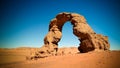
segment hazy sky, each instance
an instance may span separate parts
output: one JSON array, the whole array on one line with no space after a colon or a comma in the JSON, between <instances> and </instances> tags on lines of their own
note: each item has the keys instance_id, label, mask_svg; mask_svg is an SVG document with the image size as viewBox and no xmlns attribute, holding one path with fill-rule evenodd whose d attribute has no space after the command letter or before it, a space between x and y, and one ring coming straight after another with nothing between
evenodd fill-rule
<instances>
[{"instance_id":1,"label":"hazy sky","mask_svg":"<svg viewBox=\"0 0 120 68\"><path fill-rule=\"evenodd\" d=\"M105 35L109 37L109 41L111 46L111 49L120 49L120 36L119 38L120 32L120 7L119 3L120 4L119 0L0 0L0 47L3 48L23 47L40 47L43 45L43 41L44 37L48 32L48 26L50 22L50 20L54 18L58 13L63 12L73 12L78 13L82 15L86 18L88 23L93 29L96 33ZM63 27L63 36L60 42L59 43L59 47L63 47L68 46L66 47L75 46L79 46L79 42L76 36L73 35L72 24L71 26L70 22L67 22Z\"/></svg>"}]
</instances>

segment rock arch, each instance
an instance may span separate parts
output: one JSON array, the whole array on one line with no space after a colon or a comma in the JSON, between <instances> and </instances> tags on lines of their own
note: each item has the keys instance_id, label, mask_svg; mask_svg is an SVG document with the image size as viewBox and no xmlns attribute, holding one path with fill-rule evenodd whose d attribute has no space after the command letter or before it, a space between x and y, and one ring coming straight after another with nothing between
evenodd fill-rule
<instances>
[{"instance_id":1,"label":"rock arch","mask_svg":"<svg viewBox=\"0 0 120 68\"><path fill-rule=\"evenodd\" d=\"M75 36L77 36L79 41L81 42L79 48L78 46L78 50L82 53L89 52L89 51L104 50L108 50L110 49L110 45L108 41L108 37L106 36L104 36L100 34L96 34L92 29L87 23L85 18L82 16L76 13L68 13L64 12L59 14L53 19L52 19L49 25L49 31L47 35L45 36L44 41L44 45L37 51L33 52L32 51L30 55L25 58L29 60L33 59L42 58L53 55L56 55L58 50L58 43L60 40L62 36L62 28L66 21L70 21L73 26L73 32Z\"/></svg>"},{"instance_id":2,"label":"rock arch","mask_svg":"<svg viewBox=\"0 0 120 68\"><path fill-rule=\"evenodd\" d=\"M104 36L100 34L96 34L92 29L87 23L85 18L82 16L76 13L68 13L64 12L59 14L53 19L52 19L49 25L49 31L47 35L45 36L44 41L44 45L41 47L45 50L43 51L51 54L56 54L56 53L58 49L58 43L60 40L62 36L62 28L66 21L70 21L73 26L73 31L74 35L78 37L79 41L81 42L79 47L78 48L79 51L83 53L95 50L109 50L110 46L109 42L108 41L108 37L106 36Z\"/></svg>"}]
</instances>

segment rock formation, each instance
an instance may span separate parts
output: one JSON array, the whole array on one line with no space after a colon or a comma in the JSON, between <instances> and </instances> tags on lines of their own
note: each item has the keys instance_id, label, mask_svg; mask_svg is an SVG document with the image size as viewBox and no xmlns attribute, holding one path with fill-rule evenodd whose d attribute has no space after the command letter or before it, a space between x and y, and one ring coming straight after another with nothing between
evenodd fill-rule
<instances>
[{"instance_id":1,"label":"rock formation","mask_svg":"<svg viewBox=\"0 0 120 68\"><path fill-rule=\"evenodd\" d=\"M47 53L49 55L56 55L57 53L58 47L58 43L60 40L62 36L62 28L65 23L65 22L70 21L73 26L73 31L74 35L76 35L81 43L80 42L80 47L79 45L78 50L82 53L83 53L96 50L109 50L110 46L109 42L108 41L108 37L106 36L104 36L100 34L96 34L92 29L87 23L85 18L82 16L78 14L74 13L68 13L64 12L59 14L53 19L52 19L49 25L49 31L47 35L45 36L44 40L44 44L40 50L39 54L40 52L40 54L45 53L45 54Z\"/></svg>"}]
</instances>

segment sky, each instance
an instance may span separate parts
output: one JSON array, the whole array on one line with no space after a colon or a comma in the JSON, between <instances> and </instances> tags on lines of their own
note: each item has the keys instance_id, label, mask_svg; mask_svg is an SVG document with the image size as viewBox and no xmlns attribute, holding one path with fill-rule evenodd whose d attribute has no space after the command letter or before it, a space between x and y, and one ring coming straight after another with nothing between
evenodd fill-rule
<instances>
[{"instance_id":1,"label":"sky","mask_svg":"<svg viewBox=\"0 0 120 68\"><path fill-rule=\"evenodd\" d=\"M119 38L120 32L120 4L119 0L0 0L0 48L7 48L26 47L40 47L44 44L43 41L44 38L48 32L48 27L50 22L58 13L65 12L77 13L82 15L86 18L87 22L91 27L97 34L102 34L106 36L108 36L111 49L112 50L120 50L120 36ZM66 22L64 26L63 27L62 33L63 35L61 41L57 44L59 44L59 47L74 47L72 46L78 47L80 42L79 42L77 37L73 34L72 26L70 22Z\"/></svg>"}]
</instances>

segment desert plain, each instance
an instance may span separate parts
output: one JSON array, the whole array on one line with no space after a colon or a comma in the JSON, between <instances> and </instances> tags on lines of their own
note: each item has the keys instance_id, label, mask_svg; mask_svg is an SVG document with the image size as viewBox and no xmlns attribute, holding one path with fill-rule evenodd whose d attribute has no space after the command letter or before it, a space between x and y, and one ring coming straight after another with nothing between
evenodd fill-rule
<instances>
[{"instance_id":1,"label":"desert plain","mask_svg":"<svg viewBox=\"0 0 120 68\"><path fill-rule=\"evenodd\" d=\"M18 48L13 48L9 49L5 48L0 48L0 68L120 68L120 50L116 50L102 51L93 51L86 53L80 53L76 47L69 47L59 48L58 53L58 55L54 56L50 56L45 58L41 58L34 60L36 59L32 60L27 60L26 57L27 56L32 52L34 51L38 51L40 49L38 48L22 47Z\"/></svg>"}]
</instances>

